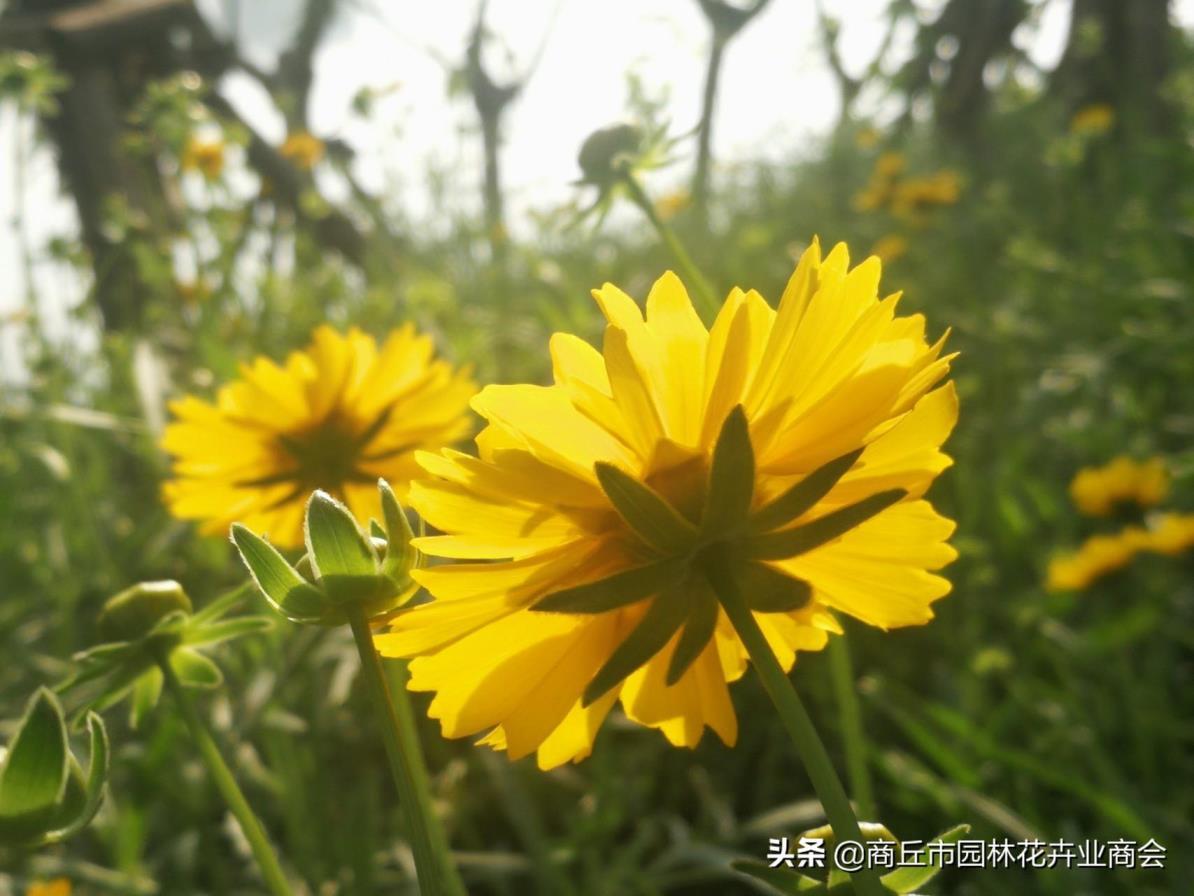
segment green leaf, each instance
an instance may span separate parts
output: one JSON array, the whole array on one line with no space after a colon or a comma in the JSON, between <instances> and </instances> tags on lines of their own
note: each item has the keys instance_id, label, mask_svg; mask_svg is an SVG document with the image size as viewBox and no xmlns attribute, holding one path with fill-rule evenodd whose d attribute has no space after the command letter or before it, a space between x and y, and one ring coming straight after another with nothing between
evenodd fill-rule
<instances>
[{"instance_id":1,"label":"green leaf","mask_svg":"<svg viewBox=\"0 0 1194 896\"><path fill-rule=\"evenodd\" d=\"M43 818L48 818L63 795L67 783L68 759L66 728L62 710L56 697L46 688L40 688L30 700L0 771L0 818L6 822L17 820L31 825Z\"/></svg>"},{"instance_id":2,"label":"green leaf","mask_svg":"<svg viewBox=\"0 0 1194 896\"><path fill-rule=\"evenodd\" d=\"M74 672L55 689L59 692L65 693L106 675L138 653L137 647L127 642L118 642L98 645L73 655L72 660L75 667Z\"/></svg>"},{"instance_id":3,"label":"green leaf","mask_svg":"<svg viewBox=\"0 0 1194 896\"><path fill-rule=\"evenodd\" d=\"M384 519L384 535L387 545L380 572L388 578L399 581L407 581L411 569L415 563L417 551L411 544L413 533L406 515L399 503L390 485L382 478L378 483Z\"/></svg>"},{"instance_id":4,"label":"green leaf","mask_svg":"<svg viewBox=\"0 0 1194 896\"><path fill-rule=\"evenodd\" d=\"M670 686L677 682L701 653L714 634L719 613L719 605L715 595L704 579L694 576L687 581L691 590L691 599L684 628L670 659L665 682Z\"/></svg>"},{"instance_id":5,"label":"green leaf","mask_svg":"<svg viewBox=\"0 0 1194 896\"><path fill-rule=\"evenodd\" d=\"M808 582L790 576L764 563L747 562L742 564L734 571L743 599L751 610L762 613L790 612L804 607L812 597L812 588Z\"/></svg>"},{"instance_id":6,"label":"green leaf","mask_svg":"<svg viewBox=\"0 0 1194 896\"><path fill-rule=\"evenodd\" d=\"M214 662L204 655L189 648L179 648L170 655L170 665L181 683L185 686L203 689L217 688L223 681L222 672Z\"/></svg>"},{"instance_id":7,"label":"green leaf","mask_svg":"<svg viewBox=\"0 0 1194 896\"><path fill-rule=\"evenodd\" d=\"M135 681L132 688L130 704L130 726L135 730L139 728L142 721L157 704L162 690L164 680L161 670L155 667L149 669Z\"/></svg>"},{"instance_id":8,"label":"green leaf","mask_svg":"<svg viewBox=\"0 0 1194 896\"><path fill-rule=\"evenodd\" d=\"M650 597L662 588L675 583L684 572L686 565L685 560L665 559L647 565L620 571L604 578L551 593L531 607L537 611L578 614L596 614L616 609Z\"/></svg>"},{"instance_id":9,"label":"green leaf","mask_svg":"<svg viewBox=\"0 0 1194 896\"><path fill-rule=\"evenodd\" d=\"M750 439L748 422L742 406L738 404L727 416L714 447L705 506L702 517L701 532L707 535L719 535L735 529L747 520L753 496L755 472L755 459Z\"/></svg>"},{"instance_id":10,"label":"green leaf","mask_svg":"<svg viewBox=\"0 0 1194 896\"><path fill-rule=\"evenodd\" d=\"M323 491L315 491L308 502L305 523L306 543L316 577L333 603L352 602L371 595L377 591L378 560L371 542L362 532L347 507Z\"/></svg>"},{"instance_id":11,"label":"green leaf","mask_svg":"<svg viewBox=\"0 0 1194 896\"><path fill-rule=\"evenodd\" d=\"M611 464L599 462L595 464L595 471L602 488L620 516L643 541L660 552L669 555L686 552L695 542L696 528L662 497L648 486Z\"/></svg>"},{"instance_id":12,"label":"green leaf","mask_svg":"<svg viewBox=\"0 0 1194 896\"><path fill-rule=\"evenodd\" d=\"M273 546L241 524L233 524L231 537L259 589L273 608L290 621L311 622L319 619L328 611L328 602L323 593L299 574Z\"/></svg>"},{"instance_id":13,"label":"green leaf","mask_svg":"<svg viewBox=\"0 0 1194 896\"><path fill-rule=\"evenodd\" d=\"M674 588L660 594L655 598L639 623L622 642L595 675L586 688L582 697L582 705L587 707L648 661L663 648L685 620L687 608L681 594Z\"/></svg>"},{"instance_id":14,"label":"green leaf","mask_svg":"<svg viewBox=\"0 0 1194 896\"><path fill-rule=\"evenodd\" d=\"M939 856L934 863L923 866L908 866L899 868L885 875L880 879L884 886L898 894L908 894L932 880L942 869ZM942 833L932 840L931 843L954 843L970 831L970 824L960 824Z\"/></svg>"},{"instance_id":15,"label":"green leaf","mask_svg":"<svg viewBox=\"0 0 1194 896\"><path fill-rule=\"evenodd\" d=\"M192 619L193 623L205 625L223 617L236 608L250 596L252 588L250 584L246 583L222 595L193 614Z\"/></svg>"},{"instance_id":16,"label":"green leaf","mask_svg":"<svg viewBox=\"0 0 1194 896\"><path fill-rule=\"evenodd\" d=\"M259 615L246 615L216 622L202 626L189 626L182 643L189 645L214 644L240 637L269 630L274 624L270 617Z\"/></svg>"},{"instance_id":17,"label":"green leaf","mask_svg":"<svg viewBox=\"0 0 1194 896\"><path fill-rule=\"evenodd\" d=\"M745 547L747 556L755 559L774 560L790 558L818 547L835 539L903 499L908 493L902 489L895 489L881 492L831 512L817 519L796 528L755 536L747 541Z\"/></svg>"},{"instance_id":18,"label":"green leaf","mask_svg":"<svg viewBox=\"0 0 1194 896\"><path fill-rule=\"evenodd\" d=\"M791 894L814 893L822 893L826 892L824 883L795 871L784 867L771 867L765 864L753 861L738 860L730 863L733 869L767 885L774 891L787 896Z\"/></svg>"},{"instance_id":19,"label":"green leaf","mask_svg":"<svg viewBox=\"0 0 1194 896\"><path fill-rule=\"evenodd\" d=\"M773 530L793 521L814 507L818 501L824 498L857 461L865 449L859 449L829 462L818 468L756 512L751 519L751 528L759 532Z\"/></svg>"},{"instance_id":20,"label":"green leaf","mask_svg":"<svg viewBox=\"0 0 1194 896\"><path fill-rule=\"evenodd\" d=\"M101 718L93 712L88 712L86 720L90 738L90 755L88 772L84 788L84 802L74 817L65 827L47 834L44 839L45 844L61 842L82 830L96 815L102 803L105 785L108 777L110 758L110 745L105 726Z\"/></svg>"}]
</instances>

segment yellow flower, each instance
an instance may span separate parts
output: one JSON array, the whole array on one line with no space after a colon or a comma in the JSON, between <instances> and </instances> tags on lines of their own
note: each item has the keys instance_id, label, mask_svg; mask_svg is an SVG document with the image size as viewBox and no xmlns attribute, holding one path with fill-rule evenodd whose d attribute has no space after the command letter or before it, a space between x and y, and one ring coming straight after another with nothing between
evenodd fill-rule
<instances>
[{"instance_id":1,"label":"yellow flower","mask_svg":"<svg viewBox=\"0 0 1194 896\"><path fill-rule=\"evenodd\" d=\"M660 218L666 221L675 217L691 205L691 195L685 190L678 190L665 195L659 198L656 203L656 212Z\"/></svg>"},{"instance_id":2,"label":"yellow flower","mask_svg":"<svg viewBox=\"0 0 1194 896\"><path fill-rule=\"evenodd\" d=\"M161 446L174 456L173 477L162 490L170 511L179 518L202 520L203 533L224 533L235 520L287 547L301 544L304 503L312 491L320 487L344 501L360 519L380 518L377 479L384 476L401 496L416 469L415 450L449 445L468 434L467 402L476 390L467 371L454 371L447 363L433 359L432 341L409 324L391 333L380 348L372 337L353 327L345 335L324 324L315 330L310 347L290 354L284 366L262 357L241 366L240 378L220 388L214 404L189 395L170 404L176 420L166 427Z\"/></svg>"},{"instance_id":3,"label":"yellow flower","mask_svg":"<svg viewBox=\"0 0 1194 896\"><path fill-rule=\"evenodd\" d=\"M873 211L885 206L891 201L896 180L906 166L906 158L900 153L890 151L883 153L877 158L869 181L866 187L855 196L853 202L855 208L860 211Z\"/></svg>"},{"instance_id":4,"label":"yellow flower","mask_svg":"<svg viewBox=\"0 0 1194 896\"><path fill-rule=\"evenodd\" d=\"M906 159L903 154L893 151L889 151L881 154L876 160L873 173L874 178L880 180L892 180L903 172L906 166Z\"/></svg>"},{"instance_id":5,"label":"yellow flower","mask_svg":"<svg viewBox=\"0 0 1194 896\"><path fill-rule=\"evenodd\" d=\"M1047 588L1052 591L1081 590L1086 588L1098 579L1127 565L1147 543L1147 534L1138 527L1129 527L1114 535L1096 535L1089 538L1074 552L1058 556L1051 560L1047 570Z\"/></svg>"},{"instance_id":6,"label":"yellow flower","mask_svg":"<svg viewBox=\"0 0 1194 896\"><path fill-rule=\"evenodd\" d=\"M1143 547L1148 550L1166 555L1175 556L1194 547L1194 514L1165 513L1152 520L1144 538Z\"/></svg>"},{"instance_id":7,"label":"yellow flower","mask_svg":"<svg viewBox=\"0 0 1194 896\"><path fill-rule=\"evenodd\" d=\"M180 165L183 171L199 171L207 180L216 180L221 174L225 164L224 143L220 140L206 140L194 137L189 142L184 150L180 160Z\"/></svg>"},{"instance_id":8,"label":"yellow flower","mask_svg":"<svg viewBox=\"0 0 1194 896\"><path fill-rule=\"evenodd\" d=\"M882 134L879 130L871 126L864 126L857 131L855 135L855 145L861 149L870 149L876 146L881 138Z\"/></svg>"},{"instance_id":9,"label":"yellow flower","mask_svg":"<svg viewBox=\"0 0 1194 896\"><path fill-rule=\"evenodd\" d=\"M32 883L25 889L25 896L70 896L73 886L68 878L57 878L49 881Z\"/></svg>"},{"instance_id":10,"label":"yellow flower","mask_svg":"<svg viewBox=\"0 0 1194 896\"><path fill-rule=\"evenodd\" d=\"M939 205L950 205L956 203L960 195L961 184L957 172L950 169L943 169L930 175L908 179L901 182L894 188L891 201L893 213L899 215L913 214L926 208Z\"/></svg>"},{"instance_id":11,"label":"yellow flower","mask_svg":"<svg viewBox=\"0 0 1194 896\"><path fill-rule=\"evenodd\" d=\"M206 280L201 278L197 280L175 280L174 285L176 290L183 303L189 306L195 306L207 300L212 294L212 288Z\"/></svg>"},{"instance_id":12,"label":"yellow flower","mask_svg":"<svg viewBox=\"0 0 1194 896\"><path fill-rule=\"evenodd\" d=\"M1082 107L1074 114L1070 122L1069 129L1072 134L1093 136L1106 133L1113 127L1115 120L1115 111L1111 105L1104 103L1097 103Z\"/></svg>"},{"instance_id":13,"label":"yellow flower","mask_svg":"<svg viewBox=\"0 0 1194 896\"><path fill-rule=\"evenodd\" d=\"M1077 473L1070 485L1071 498L1080 511L1091 516L1107 516L1120 504L1133 503L1145 508L1155 505L1167 496L1169 485L1169 477L1163 460L1159 458L1138 462L1126 456L1120 456L1101 467L1084 468Z\"/></svg>"},{"instance_id":14,"label":"yellow flower","mask_svg":"<svg viewBox=\"0 0 1194 896\"><path fill-rule=\"evenodd\" d=\"M692 747L708 725L728 744L736 742L737 721L726 685L744 674L748 657L709 581L729 577L739 586L784 669L791 667L797 650L819 650L839 627L835 610L884 629L925 623L950 583L933 573L956 557L946 541L955 527L921 497L950 460L939 449L956 421L957 403L941 342L927 344L923 316L896 317L897 295L877 300L881 262L873 257L851 270L844 244L823 258L816 242L804 253L776 311L755 291L732 290L710 331L699 319L679 278L668 272L649 291L645 318L636 301L609 283L593 294L607 321L602 351L567 333L551 337L554 384L488 386L472 402L488 424L476 438L479 458L452 451L417 458L431 477L413 482L408 500L442 534L415 540L425 553L458 561L417 570L416 578L438 599L398 615L375 641L383 655L410 657L411 689L437 692L429 711L449 738L487 733L482 742L515 758L536 752L543 769L584 758L615 700L634 721L661 730L673 745Z\"/></svg>"},{"instance_id":15,"label":"yellow flower","mask_svg":"<svg viewBox=\"0 0 1194 896\"><path fill-rule=\"evenodd\" d=\"M279 149L280 154L301 169L310 170L321 161L325 153L325 144L318 138L304 131L300 131L289 135Z\"/></svg>"},{"instance_id":16,"label":"yellow flower","mask_svg":"<svg viewBox=\"0 0 1194 896\"><path fill-rule=\"evenodd\" d=\"M905 254L909 247L907 239L901 235L893 233L880 238L872 247L871 254L876 255L883 263L889 263L894 261Z\"/></svg>"}]
</instances>

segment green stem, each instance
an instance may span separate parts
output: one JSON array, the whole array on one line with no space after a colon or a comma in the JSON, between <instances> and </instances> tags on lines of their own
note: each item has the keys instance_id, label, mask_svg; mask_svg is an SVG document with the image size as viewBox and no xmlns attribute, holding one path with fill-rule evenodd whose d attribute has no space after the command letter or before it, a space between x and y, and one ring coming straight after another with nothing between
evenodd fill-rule
<instances>
[{"instance_id":1,"label":"green stem","mask_svg":"<svg viewBox=\"0 0 1194 896\"><path fill-rule=\"evenodd\" d=\"M401 804L406 814L420 889L423 896L465 896L465 891L450 854L446 836L433 809L429 777L416 732L414 715L405 687L396 687L391 695L380 658L375 649L369 624L362 609L354 606L346 610L361 661L361 672L367 684L374 707L382 716L382 732L386 750ZM405 683L404 667L401 684Z\"/></svg>"},{"instance_id":2,"label":"green stem","mask_svg":"<svg viewBox=\"0 0 1194 896\"><path fill-rule=\"evenodd\" d=\"M170 666L168 657L162 656L158 661L165 681L218 790L243 831L269 891L276 896L291 896L291 888L260 821L242 792L210 732L198 713L189 695Z\"/></svg>"},{"instance_id":3,"label":"green stem","mask_svg":"<svg viewBox=\"0 0 1194 896\"><path fill-rule=\"evenodd\" d=\"M837 841L865 842L853 809L825 748L805 708L738 590L737 584L722 558L711 557L704 569L735 629L742 641L755 668L802 760ZM865 869L850 876L855 891L863 896L885 896L886 891L873 870Z\"/></svg>"},{"instance_id":4,"label":"green stem","mask_svg":"<svg viewBox=\"0 0 1194 896\"><path fill-rule=\"evenodd\" d=\"M676 260L684 278L694 291L707 321L711 321L718 311L720 304L709 282L697 266L673 230L658 214L653 203L633 173L627 172L624 176L624 181L629 191L631 200L641 209Z\"/></svg>"},{"instance_id":5,"label":"green stem","mask_svg":"<svg viewBox=\"0 0 1194 896\"><path fill-rule=\"evenodd\" d=\"M848 779L854 802L861 818L875 820L875 807L872 783L868 763L866 739L862 721L860 704L854 682L853 666L848 641L844 635L830 638L827 648L831 669L831 677L839 712L842 730Z\"/></svg>"}]
</instances>

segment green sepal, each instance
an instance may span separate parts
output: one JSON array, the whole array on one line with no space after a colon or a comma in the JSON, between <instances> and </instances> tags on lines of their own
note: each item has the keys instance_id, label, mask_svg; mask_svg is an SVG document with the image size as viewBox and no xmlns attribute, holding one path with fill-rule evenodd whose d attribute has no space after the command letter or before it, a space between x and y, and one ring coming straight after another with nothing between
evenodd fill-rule
<instances>
[{"instance_id":1,"label":"green sepal","mask_svg":"<svg viewBox=\"0 0 1194 896\"><path fill-rule=\"evenodd\" d=\"M803 608L812 599L812 587L808 582L788 575L764 563L747 562L740 565L733 571L744 601L751 610L760 613L779 613L790 612Z\"/></svg>"},{"instance_id":2,"label":"green sepal","mask_svg":"<svg viewBox=\"0 0 1194 896\"><path fill-rule=\"evenodd\" d=\"M103 801L104 788L108 777L110 757L110 745L104 722L95 712L89 712L86 719L90 742L89 767L82 791L81 805L74 809L69 819L62 819L62 827L47 833L41 840L43 845L60 842L81 831L96 815Z\"/></svg>"},{"instance_id":3,"label":"green sepal","mask_svg":"<svg viewBox=\"0 0 1194 896\"><path fill-rule=\"evenodd\" d=\"M715 594L702 578L694 576L688 579L688 587L692 589L687 618L674 651L669 661L665 682L670 686L676 683L699 656L714 634L719 614L719 606Z\"/></svg>"},{"instance_id":4,"label":"green sepal","mask_svg":"<svg viewBox=\"0 0 1194 896\"><path fill-rule=\"evenodd\" d=\"M223 683L223 675L220 669L211 659L197 651L185 647L174 650L169 657L170 666L183 686L201 689L215 689Z\"/></svg>"},{"instance_id":5,"label":"green sepal","mask_svg":"<svg viewBox=\"0 0 1194 896\"><path fill-rule=\"evenodd\" d=\"M578 614L594 614L616 609L650 597L661 589L676 582L677 578L683 574L686 564L684 560L666 559L631 569L623 570L606 577L551 593L531 607L537 611Z\"/></svg>"},{"instance_id":6,"label":"green sepal","mask_svg":"<svg viewBox=\"0 0 1194 896\"><path fill-rule=\"evenodd\" d=\"M772 891L787 896L794 894L817 894L826 892L825 883L785 867L771 867L766 864L751 860L736 860L729 863L732 869L766 885Z\"/></svg>"},{"instance_id":7,"label":"green sepal","mask_svg":"<svg viewBox=\"0 0 1194 896\"><path fill-rule=\"evenodd\" d=\"M411 543L413 534L409 521L388 482L380 478L378 484L384 520L384 530L383 535L386 540L386 548L381 564L381 574L403 587L408 582L410 570L414 567L417 555L417 551Z\"/></svg>"},{"instance_id":8,"label":"green sepal","mask_svg":"<svg viewBox=\"0 0 1194 896\"><path fill-rule=\"evenodd\" d=\"M236 608L250 596L253 590L249 582L233 589L222 595L192 614L190 623L198 625L206 625L220 619Z\"/></svg>"},{"instance_id":9,"label":"green sepal","mask_svg":"<svg viewBox=\"0 0 1194 896\"><path fill-rule=\"evenodd\" d=\"M238 522L231 527L231 537L258 588L275 610L288 620L300 623L320 622L331 608L323 592L301 576L272 545Z\"/></svg>"},{"instance_id":10,"label":"green sepal","mask_svg":"<svg viewBox=\"0 0 1194 896\"><path fill-rule=\"evenodd\" d=\"M156 706L160 698L164 680L161 670L156 667L151 667L135 680L132 686L130 704L130 727L135 730L139 728L143 720Z\"/></svg>"},{"instance_id":11,"label":"green sepal","mask_svg":"<svg viewBox=\"0 0 1194 896\"><path fill-rule=\"evenodd\" d=\"M752 530L759 532L770 531L786 525L810 510L829 493L845 474L854 466L864 449L859 449L830 461L818 468L754 513L750 520Z\"/></svg>"},{"instance_id":12,"label":"green sepal","mask_svg":"<svg viewBox=\"0 0 1194 896\"><path fill-rule=\"evenodd\" d=\"M54 694L43 686L31 697L0 769L0 838L9 842L22 842L39 836L52 821L66 790L69 768L66 726L61 706Z\"/></svg>"},{"instance_id":13,"label":"green sepal","mask_svg":"<svg viewBox=\"0 0 1194 896\"><path fill-rule=\"evenodd\" d=\"M192 609L191 601L179 583L171 580L138 583L108 599L101 610L98 620L98 626L101 636L107 641L133 641L145 636L164 619L180 612L189 615Z\"/></svg>"},{"instance_id":14,"label":"green sepal","mask_svg":"<svg viewBox=\"0 0 1194 896\"><path fill-rule=\"evenodd\" d=\"M585 689L582 696L582 705L587 707L646 663L662 649L685 621L687 608L683 599L672 588L656 597L638 624L614 651L594 676Z\"/></svg>"},{"instance_id":15,"label":"green sepal","mask_svg":"<svg viewBox=\"0 0 1194 896\"><path fill-rule=\"evenodd\" d=\"M894 489L881 492L836 510L796 528L756 536L745 541L745 555L753 559L775 560L793 557L832 541L903 499L908 493L902 489Z\"/></svg>"},{"instance_id":16,"label":"green sepal","mask_svg":"<svg viewBox=\"0 0 1194 896\"><path fill-rule=\"evenodd\" d=\"M354 603L374 597L379 589L378 574L378 559L371 540L360 529L347 507L325 492L317 489L308 501L305 519L305 539L316 580L333 604Z\"/></svg>"},{"instance_id":17,"label":"green sepal","mask_svg":"<svg viewBox=\"0 0 1194 896\"><path fill-rule=\"evenodd\" d=\"M702 516L701 530L704 535L720 536L736 529L744 523L749 515L753 494L755 475L755 459L750 439L748 422L742 406L738 405L726 416L713 451L706 500Z\"/></svg>"},{"instance_id":18,"label":"green sepal","mask_svg":"<svg viewBox=\"0 0 1194 896\"><path fill-rule=\"evenodd\" d=\"M182 645L211 645L247 635L266 631L273 627L274 619L263 615L245 615L200 626L189 626L183 636Z\"/></svg>"},{"instance_id":19,"label":"green sepal","mask_svg":"<svg viewBox=\"0 0 1194 896\"><path fill-rule=\"evenodd\" d=\"M898 868L881 877L881 883L891 891L898 894L910 894L933 879L943 869L939 860L935 863L923 866L909 866ZM930 843L954 843L971 830L969 824L960 824L936 836Z\"/></svg>"},{"instance_id":20,"label":"green sepal","mask_svg":"<svg viewBox=\"0 0 1194 896\"><path fill-rule=\"evenodd\" d=\"M604 462L596 462L595 471L602 489L626 524L648 545L666 555L674 555L689 550L695 542L696 528L655 491L615 466Z\"/></svg>"}]
</instances>

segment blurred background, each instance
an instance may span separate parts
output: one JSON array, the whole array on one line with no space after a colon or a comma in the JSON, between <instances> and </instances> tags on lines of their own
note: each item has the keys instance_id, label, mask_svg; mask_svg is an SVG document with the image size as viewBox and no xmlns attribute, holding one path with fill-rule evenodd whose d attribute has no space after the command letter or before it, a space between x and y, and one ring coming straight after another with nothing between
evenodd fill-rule
<instances>
[{"instance_id":1,"label":"blurred background","mask_svg":"<svg viewBox=\"0 0 1194 896\"><path fill-rule=\"evenodd\" d=\"M432 334L445 357L475 365L478 382L546 381L550 332L600 333L588 291L608 279L640 297L672 260L639 210L578 183L577 150L593 130L632 121L657 143L643 176L656 213L690 248L718 290L755 287L774 303L798 254L814 235L884 259L884 291L904 290L904 309L926 312L932 336L951 328L963 413L934 502L959 521L953 591L930 626L887 635L849 627L880 819L903 839L926 838L959 821L983 839L1158 840L1169 849L1166 869L949 870L932 884L938 894L1187 894L1194 879L1194 535L1157 549L1072 553L1088 538L1184 521L1194 510L1194 3L1189 0L640 0L403 4L372 0L0 0L0 657L0 717L14 722L32 688L64 678L71 654L95 642L93 618L105 597L139 579L177 577L200 603L243 579L228 544L169 518L158 497L168 462L156 445L172 396L213 393L244 361L304 346L315 324L358 325L379 336L408 319ZM820 822L809 785L756 683L748 677L733 688L743 730L733 750L709 736L691 753L615 720L585 763L547 774L423 729L438 799L473 893L708 894L761 892L727 865ZM210 701L212 717L270 831L312 894L412 893L409 852L385 780L385 759L354 684L356 661L348 634L283 628L223 654L229 684ZM78 893L256 893L247 854L168 705L134 732L113 712L113 795L93 828L68 846L0 864L0 893L22 893L27 880L65 875ZM1076 473L1120 457L1154 462L1166 484L1143 495L1121 487L1100 517L1069 491ZM793 674L831 745L841 742L826 656L803 656Z\"/></svg>"}]
</instances>

